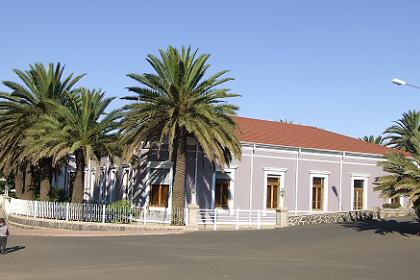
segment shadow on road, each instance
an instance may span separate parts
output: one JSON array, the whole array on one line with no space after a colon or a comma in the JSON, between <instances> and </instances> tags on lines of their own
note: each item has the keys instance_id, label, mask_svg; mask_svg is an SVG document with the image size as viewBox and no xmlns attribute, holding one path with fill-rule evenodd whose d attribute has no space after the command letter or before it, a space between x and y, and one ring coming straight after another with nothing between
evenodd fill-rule
<instances>
[{"instance_id":1,"label":"shadow on road","mask_svg":"<svg viewBox=\"0 0 420 280\"><path fill-rule=\"evenodd\" d=\"M420 231L420 222L413 217L404 217L406 218L396 220L392 219L382 220L371 220L361 221L356 223L350 224L344 224L343 226L347 228L352 229L359 231L367 231L371 230L378 234L398 233L404 236L419 235Z\"/></svg>"},{"instance_id":2,"label":"shadow on road","mask_svg":"<svg viewBox=\"0 0 420 280\"><path fill-rule=\"evenodd\" d=\"M21 250L25 249L27 247L25 246L12 246L14 247L9 247L5 249L5 253L8 254Z\"/></svg>"}]
</instances>

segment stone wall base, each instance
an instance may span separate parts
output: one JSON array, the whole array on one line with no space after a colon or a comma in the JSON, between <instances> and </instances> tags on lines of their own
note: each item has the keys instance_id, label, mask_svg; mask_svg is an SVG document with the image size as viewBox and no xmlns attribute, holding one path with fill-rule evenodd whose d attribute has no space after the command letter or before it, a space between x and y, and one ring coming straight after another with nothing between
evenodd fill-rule
<instances>
[{"instance_id":1,"label":"stone wall base","mask_svg":"<svg viewBox=\"0 0 420 280\"><path fill-rule=\"evenodd\" d=\"M347 223L364 220L378 219L380 218L379 213L379 209L375 209L373 210L367 210L355 211L343 212L311 214L307 215L291 216L288 217L288 226L296 226L314 224L340 223Z\"/></svg>"}]
</instances>

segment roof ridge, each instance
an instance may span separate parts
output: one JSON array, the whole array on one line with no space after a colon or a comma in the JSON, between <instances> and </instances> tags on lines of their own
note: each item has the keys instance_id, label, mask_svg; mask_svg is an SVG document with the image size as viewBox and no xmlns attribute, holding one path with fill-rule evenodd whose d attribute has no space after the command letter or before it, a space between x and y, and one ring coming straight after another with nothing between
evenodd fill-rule
<instances>
[{"instance_id":1,"label":"roof ridge","mask_svg":"<svg viewBox=\"0 0 420 280\"><path fill-rule=\"evenodd\" d=\"M260 119L248 117L238 116L236 115L233 117L238 118L247 119L251 120L260 121L268 122L278 124L291 126L295 126L306 127L313 128L317 129L324 130L324 129L313 126L302 124L289 123L285 122L270 120L264 119Z\"/></svg>"}]
</instances>

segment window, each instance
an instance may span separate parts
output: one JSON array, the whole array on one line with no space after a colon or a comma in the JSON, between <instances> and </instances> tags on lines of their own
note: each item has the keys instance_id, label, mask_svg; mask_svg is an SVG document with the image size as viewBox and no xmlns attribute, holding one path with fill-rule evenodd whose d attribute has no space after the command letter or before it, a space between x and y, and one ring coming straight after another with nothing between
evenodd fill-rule
<instances>
[{"instance_id":1,"label":"window","mask_svg":"<svg viewBox=\"0 0 420 280\"><path fill-rule=\"evenodd\" d=\"M157 184L153 184L151 187L150 196L150 200L149 204L150 206L161 207L168 207L168 203L169 185Z\"/></svg>"},{"instance_id":2,"label":"window","mask_svg":"<svg viewBox=\"0 0 420 280\"><path fill-rule=\"evenodd\" d=\"M351 182L351 201L350 206L351 210L357 210L366 209L367 207L367 197L368 199L367 187L369 175L368 174L364 175L362 174L355 176L352 173Z\"/></svg>"},{"instance_id":3,"label":"window","mask_svg":"<svg viewBox=\"0 0 420 280\"><path fill-rule=\"evenodd\" d=\"M266 208L277 208L278 206L278 195L280 187L280 177L267 177L267 181L266 188L267 188L266 195Z\"/></svg>"},{"instance_id":4,"label":"window","mask_svg":"<svg viewBox=\"0 0 420 280\"><path fill-rule=\"evenodd\" d=\"M396 205L397 205L401 206L401 202L400 197L395 197L391 199L391 204Z\"/></svg>"},{"instance_id":5,"label":"window","mask_svg":"<svg viewBox=\"0 0 420 280\"><path fill-rule=\"evenodd\" d=\"M149 166L148 171L147 179L149 188L149 198L148 205L154 207L163 207L167 208L170 207L170 198L171 186L172 182L171 179L172 173L170 168L150 167Z\"/></svg>"},{"instance_id":6,"label":"window","mask_svg":"<svg viewBox=\"0 0 420 280\"><path fill-rule=\"evenodd\" d=\"M261 203L263 210L272 209L284 206L284 199L281 195L283 191L283 197L284 195L285 182L284 184L287 168L275 167L263 167L264 175L262 183L263 190L263 194L261 198Z\"/></svg>"},{"instance_id":7,"label":"window","mask_svg":"<svg viewBox=\"0 0 420 280\"><path fill-rule=\"evenodd\" d=\"M215 176L214 181L212 196L212 201L215 208L233 209L233 203L234 181L234 170L230 169L227 169L223 172L217 169L213 176Z\"/></svg>"},{"instance_id":8,"label":"window","mask_svg":"<svg viewBox=\"0 0 420 280\"><path fill-rule=\"evenodd\" d=\"M215 207L220 208L228 208L229 194L229 192L230 180L226 179L216 179L215 199Z\"/></svg>"},{"instance_id":9,"label":"window","mask_svg":"<svg viewBox=\"0 0 420 280\"><path fill-rule=\"evenodd\" d=\"M353 182L354 193L353 202L353 210L359 210L364 208L364 188L365 180L357 179L356 178Z\"/></svg>"},{"instance_id":10,"label":"window","mask_svg":"<svg viewBox=\"0 0 420 280\"><path fill-rule=\"evenodd\" d=\"M319 177L313 177L312 180L312 210L323 210L324 194L324 190L325 178Z\"/></svg>"}]
</instances>

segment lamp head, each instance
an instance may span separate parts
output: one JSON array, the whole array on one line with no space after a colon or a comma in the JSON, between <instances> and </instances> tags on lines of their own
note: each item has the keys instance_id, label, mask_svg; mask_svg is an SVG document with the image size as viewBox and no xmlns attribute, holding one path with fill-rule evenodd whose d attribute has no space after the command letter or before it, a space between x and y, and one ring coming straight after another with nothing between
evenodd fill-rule
<instances>
[{"instance_id":1,"label":"lamp head","mask_svg":"<svg viewBox=\"0 0 420 280\"><path fill-rule=\"evenodd\" d=\"M392 82L393 84L401 86L402 85L407 85L407 82L396 78L395 78L391 80L393 81Z\"/></svg>"}]
</instances>

